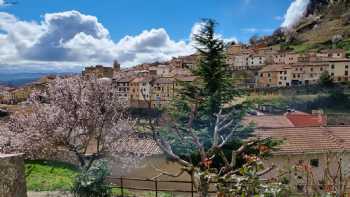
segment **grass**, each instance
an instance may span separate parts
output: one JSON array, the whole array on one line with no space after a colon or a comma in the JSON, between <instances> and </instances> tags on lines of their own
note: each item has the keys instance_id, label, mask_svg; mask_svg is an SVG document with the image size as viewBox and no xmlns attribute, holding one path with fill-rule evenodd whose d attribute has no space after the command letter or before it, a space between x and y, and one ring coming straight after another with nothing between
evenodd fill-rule
<instances>
[{"instance_id":1,"label":"grass","mask_svg":"<svg viewBox=\"0 0 350 197\"><path fill-rule=\"evenodd\" d=\"M51 161L26 161L25 166L26 173L27 189L30 191L65 191L69 190L73 184L74 177L77 175L78 171L74 166L67 164L59 162Z\"/></svg>"},{"instance_id":2,"label":"grass","mask_svg":"<svg viewBox=\"0 0 350 197\"><path fill-rule=\"evenodd\" d=\"M68 191L71 189L75 177L78 173L78 169L72 165L60 162L54 161L45 161L40 160L36 161L25 161L25 170L27 186L27 191L34 191L38 192L45 191ZM134 193L125 189L123 191L124 195L129 196L150 197L154 197L154 192L140 192ZM112 191L113 196L121 196L121 189L117 188L113 188ZM164 192L160 192L158 196L163 197L170 197L171 194Z\"/></svg>"},{"instance_id":3,"label":"grass","mask_svg":"<svg viewBox=\"0 0 350 197\"><path fill-rule=\"evenodd\" d=\"M293 49L294 52L298 53L302 53L307 51L313 48L313 46L309 44L305 43L297 45L294 45L288 46Z\"/></svg>"}]
</instances>

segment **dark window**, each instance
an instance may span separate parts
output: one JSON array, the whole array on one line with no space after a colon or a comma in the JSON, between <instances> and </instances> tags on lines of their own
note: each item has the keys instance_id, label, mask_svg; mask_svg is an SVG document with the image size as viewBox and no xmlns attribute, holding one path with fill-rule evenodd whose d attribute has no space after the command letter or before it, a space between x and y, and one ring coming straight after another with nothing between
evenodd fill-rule
<instances>
[{"instance_id":1,"label":"dark window","mask_svg":"<svg viewBox=\"0 0 350 197\"><path fill-rule=\"evenodd\" d=\"M317 159L311 159L310 161L310 165L313 167L319 167L319 160Z\"/></svg>"},{"instance_id":2,"label":"dark window","mask_svg":"<svg viewBox=\"0 0 350 197\"><path fill-rule=\"evenodd\" d=\"M299 184L295 187L297 187L297 191L299 192L303 192L304 190L304 185Z\"/></svg>"},{"instance_id":3,"label":"dark window","mask_svg":"<svg viewBox=\"0 0 350 197\"><path fill-rule=\"evenodd\" d=\"M344 74L347 76L348 74L348 70L347 72L346 70Z\"/></svg>"},{"instance_id":4,"label":"dark window","mask_svg":"<svg viewBox=\"0 0 350 197\"><path fill-rule=\"evenodd\" d=\"M333 65L332 63L331 68L334 69L335 67L334 63Z\"/></svg>"}]
</instances>

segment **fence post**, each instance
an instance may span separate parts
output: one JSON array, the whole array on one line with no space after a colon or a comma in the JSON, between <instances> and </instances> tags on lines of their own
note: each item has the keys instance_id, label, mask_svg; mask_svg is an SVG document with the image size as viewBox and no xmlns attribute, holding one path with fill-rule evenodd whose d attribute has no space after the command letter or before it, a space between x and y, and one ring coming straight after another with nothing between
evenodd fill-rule
<instances>
[{"instance_id":1,"label":"fence post","mask_svg":"<svg viewBox=\"0 0 350 197\"><path fill-rule=\"evenodd\" d=\"M191 175L191 197L194 197L194 189L193 182L193 178Z\"/></svg>"},{"instance_id":2,"label":"fence post","mask_svg":"<svg viewBox=\"0 0 350 197\"><path fill-rule=\"evenodd\" d=\"M124 197L123 184L123 177L120 177L120 186L121 192L121 196Z\"/></svg>"},{"instance_id":3,"label":"fence post","mask_svg":"<svg viewBox=\"0 0 350 197\"><path fill-rule=\"evenodd\" d=\"M158 197L158 182L156 178L155 181L155 190L156 194L155 192L156 195L154 196Z\"/></svg>"}]
</instances>

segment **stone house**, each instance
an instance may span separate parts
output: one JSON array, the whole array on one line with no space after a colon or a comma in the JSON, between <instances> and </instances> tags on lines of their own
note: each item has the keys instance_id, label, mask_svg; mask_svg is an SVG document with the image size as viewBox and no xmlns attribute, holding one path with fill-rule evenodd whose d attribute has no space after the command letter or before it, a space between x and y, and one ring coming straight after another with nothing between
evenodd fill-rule
<instances>
[{"instance_id":1,"label":"stone house","mask_svg":"<svg viewBox=\"0 0 350 197\"><path fill-rule=\"evenodd\" d=\"M290 86L290 80L289 75L290 75L288 71L290 67L290 65L282 64L275 64L271 65L268 65L260 70L258 73L258 77L257 84L258 87L277 87Z\"/></svg>"},{"instance_id":2,"label":"stone house","mask_svg":"<svg viewBox=\"0 0 350 197\"><path fill-rule=\"evenodd\" d=\"M156 78L153 82L151 95L152 103L152 107L164 107L164 106L169 104L170 102L174 97L175 86L177 85L174 77L158 77L160 78Z\"/></svg>"},{"instance_id":3,"label":"stone house","mask_svg":"<svg viewBox=\"0 0 350 197\"><path fill-rule=\"evenodd\" d=\"M266 61L266 57L263 55L250 55L247 60L248 69L256 69L261 67L267 64L264 62Z\"/></svg>"},{"instance_id":4,"label":"stone house","mask_svg":"<svg viewBox=\"0 0 350 197\"><path fill-rule=\"evenodd\" d=\"M95 65L97 66L85 67L84 71L82 71L82 76L85 78L92 78L94 77L99 78L103 78L107 77L108 78L112 78L114 73L114 69L111 67L107 67L100 65Z\"/></svg>"},{"instance_id":5,"label":"stone house","mask_svg":"<svg viewBox=\"0 0 350 197\"><path fill-rule=\"evenodd\" d=\"M148 105L148 103L151 99L151 87L152 87L151 83L153 79L151 78L153 77L137 77L135 78L129 82L129 100L130 106L135 107L147 107Z\"/></svg>"},{"instance_id":6,"label":"stone house","mask_svg":"<svg viewBox=\"0 0 350 197\"><path fill-rule=\"evenodd\" d=\"M283 143L277 147L277 150L273 152L272 156L265 161L266 166L276 165L276 168L262 178L268 179L277 177L282 175L290 181L295 190L302 192L305 188L306 181L313 176L315 180L315 184L321 184L324 177L324 173L327 165L327 158L331 161L329 168L331 173L336 174L338 167L336 156L343 154L341 163L343 167L342 172L343 176L349 176L348 171L348 167L350 163L350 156L349 152L350 148L350 127L295 127L293 128L267 128L259 129L253 134L256 136L262 138L271 137L277 140L282 140ZM293 172L293 167L298 165L308 166L310 173L301 175L299 173Z\"/></svg>"},{"instance_id":7,"label":"stone house","mask_svg":"<svg viewBox=\"0 0 350 197\"><path fill-rule=\"evenodd\" d=\"M169 76L169 75L171 71L170 66L168 65L156 65L158 66L153 66L149 68L149 71L151 75L158 76Z\"/></svg>"},{"instance_id":8,"label":"stone house","mask_svg":"<svg viewBox=\"0 0 350 197\"><path fill-rule=\"evenodd\" d=\"M286 60L284 60L285 62L283 63L288 64L294 64L298 62L299 61L299 57L302 56L298 53L286 53L284 59Z\"/></svg>"},{"instance_id":9,"label":"stone house","mask_svg":"<svg viewBox=\"0 0 350 197\"><path fill-rule=\"evenodd\" d=\"M112 85L117 94L121 100L127 102L125 103L129 103L129 95L130 81L134 80L133 79L133 77L123 77L118 79L114 78L112 80Z\"/></svg>"},{"instance_id":10,"label":"stone house","mask_svg":"<svg viewBox=\"0 0 350 197\"><path fill-rule=\"evenodd\" d=\"M292 75L291 80L291 84L294 85L306 85L315 84L319 83L320 75L328 69L328 65L326 63L318 62L304 62L302 63L298 63L291 65L291 73Z\"/></svg>"},{"instance_id":11,"label":"stone house","mask_svg":"<svg viewBox=\"0 0 350 197\"><path fill-rule=\"evenodd\" d=\"M350 79L349 69L350 65L350 59L344 59L332 58L328 58L330 59L325 59L329 66L328 71L329 73L332 77L334 81L334 82L338 82L349 81Z\"/></svg>"},{"instance_id":12,"label":"stone house","mask_svg":"<svg viewBox=\"0 0 350 197\"><path fill-rule=\"evenodd\" d=\"M228 62L229 64L232 68L232 70L247 70L248 68L248 61L249 53L242 53L238 54L232 57L229 58L231 58L230 62Z\"/></svg>"}]
</instances>

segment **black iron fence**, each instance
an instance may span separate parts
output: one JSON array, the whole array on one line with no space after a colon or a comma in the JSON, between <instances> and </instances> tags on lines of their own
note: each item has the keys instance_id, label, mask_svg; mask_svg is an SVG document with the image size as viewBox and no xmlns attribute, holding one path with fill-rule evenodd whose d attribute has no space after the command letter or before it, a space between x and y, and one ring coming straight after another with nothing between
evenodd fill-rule
<instances>
[{"instance_id":1,"label":"black iron fence","mask_svg":"<svg viewBox=\"0 0 350 197\"><path fill-rule=\"evenodd\" d=\"M108 180L112 185L113 188L120 188L120 196L125 197L129 196L127 191L153 192L155 193L155 197L159 197L159 194L163 192L170 193L185 193L192 197L194 197L197 192L194 187L194 185L192 181L163 180L151 179L128 178L124 177L119 177L117 178L113 177L109 177ZM213 190L211 193L215 193Z\"/></svg>"},{"instance_id":2,"label":"black iron fence","mask_svg":"<svg viewBox=\"0 0 350 197\"><path fill-rule=\"evenodd\" d=\"M146 179L135 178L119 177L108 177L108 182L111 182L112 188L116 188L120 189L120 194L117 195L121 197L127 197L136 196L138 195L133 193L138 192L152 192L153 194L147 196L151 196L160 197L162 193L179 194L183 194L184 196L193 197L198 196L198 192L194 186L193 181L168 180ZM318 195L310 189L314 186L310 184L299 187L302 185L295 185L290 188L293 192L289 193L288 196L295 197L314 196ZM211 184L209 193L213 196L216 196L215 183ZM350 197L350 188L347 188L347 193L340 197ZM329 192L335 194L329 196L337 196L336 192ZM327 190L327 187L320 189L324 191ZM330 191L333 188L328 188ZM324 186L318 185L322 188ZM306 190L304 189L309 188Z\"/></svg>"}]
</instances>

